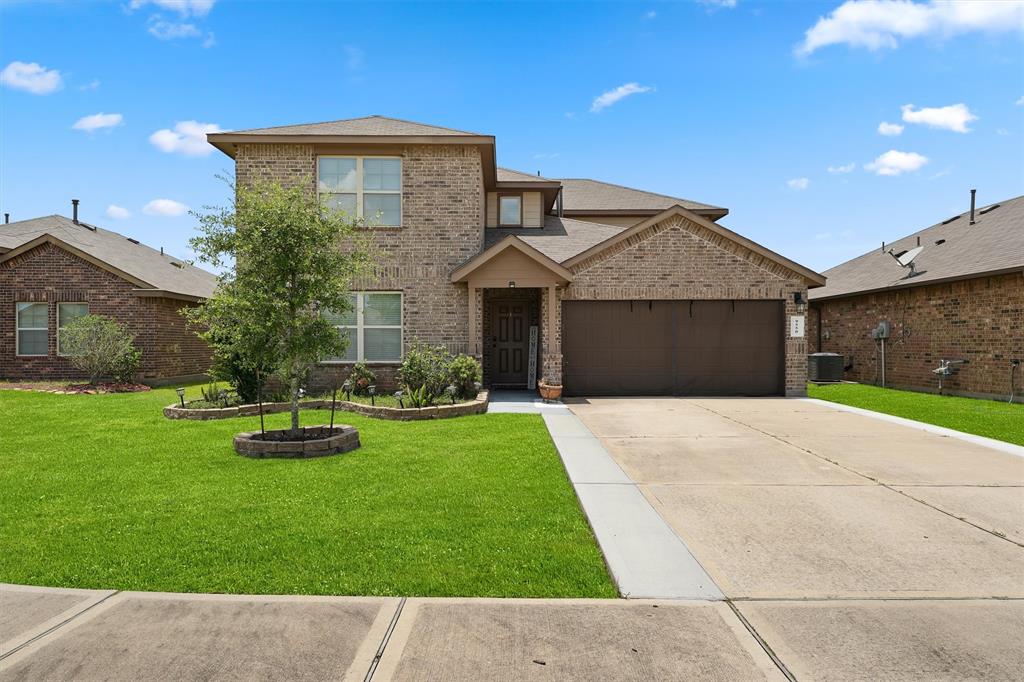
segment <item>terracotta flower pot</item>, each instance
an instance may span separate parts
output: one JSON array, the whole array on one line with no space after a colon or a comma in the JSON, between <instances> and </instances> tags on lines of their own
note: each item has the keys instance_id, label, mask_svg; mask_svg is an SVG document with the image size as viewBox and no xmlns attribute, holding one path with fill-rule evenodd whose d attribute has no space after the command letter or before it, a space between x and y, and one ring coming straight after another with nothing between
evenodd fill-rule
<instances>
[{"instance_id":1,"label":"terracotta flower pot","mask_svg":"<svg viewBox=\"0 0 1024 682\"><path fill-rule=\"evenodd\" d=\"M538 385L539 392L543 400L550 401L559 400L561 396L563 388L561 384L557 385L547 384L541 381Z\"/></svg>"}]
</instances>

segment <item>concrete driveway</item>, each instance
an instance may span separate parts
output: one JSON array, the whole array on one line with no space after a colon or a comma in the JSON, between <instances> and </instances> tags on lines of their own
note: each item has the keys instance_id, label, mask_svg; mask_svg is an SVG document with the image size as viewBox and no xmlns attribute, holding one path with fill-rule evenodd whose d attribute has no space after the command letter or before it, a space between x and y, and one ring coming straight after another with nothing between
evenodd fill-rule
<instances>
[{"instance_id":1,"label":"concrete driveway","mask_svg":"<svg viewBox=\"0 0 1024 682\"><path fill-rule=\"evenodd\" d=\"M1012 677L1024 667L1024 652L1012 641L1024 641L1024 458L978 445L806 401L778 399L642 399L586 399L570 405L684 543L745 620L795 677L816 679L889 678L942 679Z\"/></svg>"}]
</instances>

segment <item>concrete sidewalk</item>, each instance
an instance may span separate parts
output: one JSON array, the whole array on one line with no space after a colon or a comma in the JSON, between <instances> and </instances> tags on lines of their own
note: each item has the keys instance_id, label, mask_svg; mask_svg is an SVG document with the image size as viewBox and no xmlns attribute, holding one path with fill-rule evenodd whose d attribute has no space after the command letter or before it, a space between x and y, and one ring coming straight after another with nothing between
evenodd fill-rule
<instances>
[{"instance_id":1,"label":"concrete sidewalk","mask_svg":"<svg viewBox=\"0 0 1024 682\"><path fill-rule=\"evenodd\" d=\"M15 680L84 679L294 680L313 679L379 680L586 679L674 679L712 676L732 680L785 679L730 607L722 602L587 600L463 599L194 595L51 589L5 585L0 586L0 678Z\"/></svg>"}]
</instances>

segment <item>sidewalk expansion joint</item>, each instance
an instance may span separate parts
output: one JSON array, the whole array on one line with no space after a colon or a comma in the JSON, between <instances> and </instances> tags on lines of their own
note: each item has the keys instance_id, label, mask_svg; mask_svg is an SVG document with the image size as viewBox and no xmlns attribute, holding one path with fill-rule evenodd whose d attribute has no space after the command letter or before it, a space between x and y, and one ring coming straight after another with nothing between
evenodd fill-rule
<instances>
[{"instance_id":1,"label":"sidewalk expansion joint","mask_svg":"<svg viewBox=\"0 0 1024 682\"><path fill-rule=\"evenodd\" d=\"M56 631L89 611L102 604L111 598L121 593L121 590L116 590L91 604L41 633L18 645L7 651L0 653L0 661L4 660L19 651Z\"/></svg>"},{"instance_id":2,"label":"sidewalk expansion joint","mask_svg":"<svg viewBox=\"0 0 1024 682\"><path fill-rule=\"evenodd\" d=\"M374 675L391 637L394 631L407 599L406 597L402 597L398 604L387 629L364 679L364 682L370 682Z\"/></svg>"},{"instance_id":3,"label":"sidewalk expansion joint","mask_svg":"<svg viewBox=\"0 0 1024 682\"><path fill-rule=\"evenodd\" d=\"M796 682L796 678L766 641L733 603L727 598L726 602L732 611L773 662L782 674L791 682Z\"/></svg>"}]
</instances>

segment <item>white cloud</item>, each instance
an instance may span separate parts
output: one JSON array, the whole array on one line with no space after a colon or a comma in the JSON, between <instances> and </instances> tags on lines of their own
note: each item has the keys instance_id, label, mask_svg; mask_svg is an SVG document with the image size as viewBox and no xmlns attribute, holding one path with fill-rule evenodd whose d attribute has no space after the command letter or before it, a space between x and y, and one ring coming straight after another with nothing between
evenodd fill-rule
<instances>
[{"instance_id":1,"label":"white cloud","mask_svg":"<svg viewBox=\"0 0 1024 682\"><path fill-rule=\"evenodd\" d=\"M561 154L556 152L557 153L537 153L533 155L533 158L539 160L548 160L558 158Z\"/></svg>"},{"instance_id":2,"label":"white cloud","mask_svg":"<svg viewBox=\"0 0 1024 682\"><path fill-rule=\"evenodd\" d=\"M813 235L814 240L822 241L828 239L832 237L832 232L820 232L822 233L817 233Z\"/></svg>"},{"instance_id":3,"label":"white cloud","mask_svg":"<svg viewBox=\"0 0 1024 682\"><path fill-rule=\"evenodd\" d=\"M177 12L183 16L204 16L209 13L217 0L131 0L130 7L133 10L138 9L146 5L150 4L163 9Z\"/></svg>"},{"instance_id":4,"label":"white cloud","mask_svg":"<svg viewBox=\"0 0 1024 682\"><path fill-rule=\"evenodd\" d=\"M647 86L642 86L634 81L620 86L612 90L606 92L594 99L590 111L593 113L597 113L606 108L629 96L634 94L651 92L654 88Z\"/></svg>"},{"instance_id":5,"label":"white cloud","mask_svg":"<svg viewBox=\"0 0 1024 682\"><path fill-rule=\"evenodd\" d=\"M643 16L643 18L648 20L652 20L657 17L657 12L653 10L648 10Z\"/></svg>"},{"instance_id":6,"label":"white cloud","mask_svg":"<svg viewBox=\"0 0 1024 682\"><path fill-rule=\"evenodd\" d=\"M1014 103L1018 106L1024 106L1024 96L1022 96Z\"/></svg>"},{"instance_id":7,"label":"white cloud","mask_svg":"<svg viewBox=\"0 0 1024 682\"><path fill-rule=\"evenodd\" d=\"M132 215L128 209L120 206L111 204L106 208L106 214L110 219L123 220L130 218Z\"/></svg>"},{"instance_id":8,"label":"white cloud","mask_svg":"<svg viewBox=\"0 0 1024 682\"><path fill-rule=\"evenodd\" d=\"M215 36L213 32L209 32L206 37L203 41L201 45L204 49L210 48L216 45L216 41Z\"/></svg>"},{"instance_id":9,"label":"white cloud","mask_svg":"<svg viewBox=\"0 0 1024 682\"><path fill-rule=\"evenodd\" d=\"M903 121L910 123L923 124L933 128L944 129L962 133L971 132L967 125L971 121L977 120L977 116L971 113L968 107L962 103L942 107L915 109L914 105L908 104L901 107Z\"/></svg>"},{"instance_id":10,"label":"white cloud","mask_svg":"<svg viewBox=\"0 0 1024 682\"><path fill-rule=\"evenodd\" d=\"M162 129L155 132L149 137L149 142L165 153L180 153L187 156L207 156L215 149L206 142L206 134L222 132L221 128L216 124L190 120L177 122L173 130L167 129Z\"/></svg>"},{"instance_id":11,"label":"white cloud","mask_svg":"<svg viewBox=\"0 0 1024 682\"><path fill-rule=\"evenodd\" d=\"M574 112L565 112L564 116L568 119L572 119L576 117Z\"/></svg>"},{"instance_id":12,"label":"white cloud","mask_svg":"<svg viewBox=\"0 0 1024 682\"><path fill-rule=\"evenodd\" d=\"M107 114L103 112L86 116L81 118L73 124L72 128L78 130L82 130L90 133L100 129L116 127L123 124L123 118L122 114Z\"/></svg>"},{"instance_id":13,"label":"white cloud","mask_svg":"<svg viewBox=\"0 0 1024 682\"><path fill-rule=\"evenodd\" d=\"M196 25L191 23L165 21L157 15L150 18L148 32L152 35L160 40L166 41L187 38L197 38L203 34Z\"/></svg>"},{"instance_id":14,"label":"white cloud","mask_svg":"<svg viewBox=\"0 0 1024 682\"><path fill-rule=\"evenodd\" d=\"M810 180L806 177L802 177L788 180L787 184L791 189L798 190L804 190L808 188Z\"/></svg>"},{"instance_id":15,"label":"white cloud","mask_svg":"<svg viewBox=\"0 0 1024 682\"><path fill-rule=\"evenodd\" d=\"M852 172L855 168L856 164L852 162L850 163L837 166L828 166L827 171L831 174L844 174Z\"/></svg>"},{"instance_id":16,"label":"white cloud","mask_svg":"<svg viewBox=\"0 0 1024 682\"><path fill-rule=\"evenodd\" d=\"M1009 130L1004 128L998 128L996 131L997 135L1004 136L1009 136L1010 134Z\"/></svg>"},{"instance_id":17,"label":"white cloud","mask_svg":"<svg viewBox=\"0 0 1024 682\"><path fill-rule=\"evenodd\" d=\"M188 211L188 207L180 202L164 198L159 198L148 202L142 209L147 215L160 216L167 216L171 217L180 216L184 214Z\"/></svg>"},{"instance_id":18,"label":"white cloud","mask_svg":"<svg viewBox=\"0 0 1024 682\"><path fill-rule=\"evenodd\" d=\"M346 59L346 67L351 71L359 70L363 66L365 53L362 49L354 45L349 44L342 46Z\"/></svg>"},{"instance_id":19,"label":"white cloud","mask_svg":"<svg viewBox=\"0 0 1024 682\"><path fill-rule=\"evenodd\" d=\"M55 69L48 69L35 62L29 63L14 61L7 65L0 73L0 82L10 88L24 91L39 95L49 94L61 88L63 83L61 73Z\"/></svg>"},{"instance_id":20,"label":"white cloud","mask_svg":"<svg viewBox=\"0 0 1024 682\"><path fill-rule=\"evenodd\" d=\"M94 91L99 88L101 83L99 79L94 79L86 84L84 84L78 87L78 91Z\"/></svg>"},{"instance_id":21,"label":"white cloud","mask_svg":"<svg viewBox=\"0 0 1024 682\"><path fill-rule=\"evenodd\" d=\"M944 38L975 31L999 32L1019 30L1024 20L1024 0L930 0L926 2L912 2L908 0L847 0L826 17L820 17L815 25L806 31L804 40L796 49L796 55L806 56L823 47L841 44L873 50L897 48L900 40L928 36Z\"/></svg>"},{"instance_id":22,"label":"white cloud","mask_svg":"<svg viewBox=\"0 0 1024 682\"><path fill-rule=\"evenodd\" d=\"M737 3L737 0L697 0L702 4L712 6L718 8L727 8L731 9L736 7Z\"/></svg>"},{"instance_id":23,"label":"white cloud","mask_svg":"<svg viewBox=\"0 0 1024 682\"><path fill-rule=\"evenodd\" d=\"M898 136L903 132L905 127L902 125L883 121L878 125L877 132L882 135L887 136Z\"/></svg>"},{"instance_id":24,"label":"white cloud","mask_svg":"<svg viewBox=\"0 0 1024 682\"><path fill-rule=\"evenodd\" d=\"M894 150L890 150L879 156L872 162L864 166L866 170L871 171L881 176L897 176L907 172L912 172L918 170L929 162L929 158L914 152L905 152Z\"/></svg>"}]
</instances>

